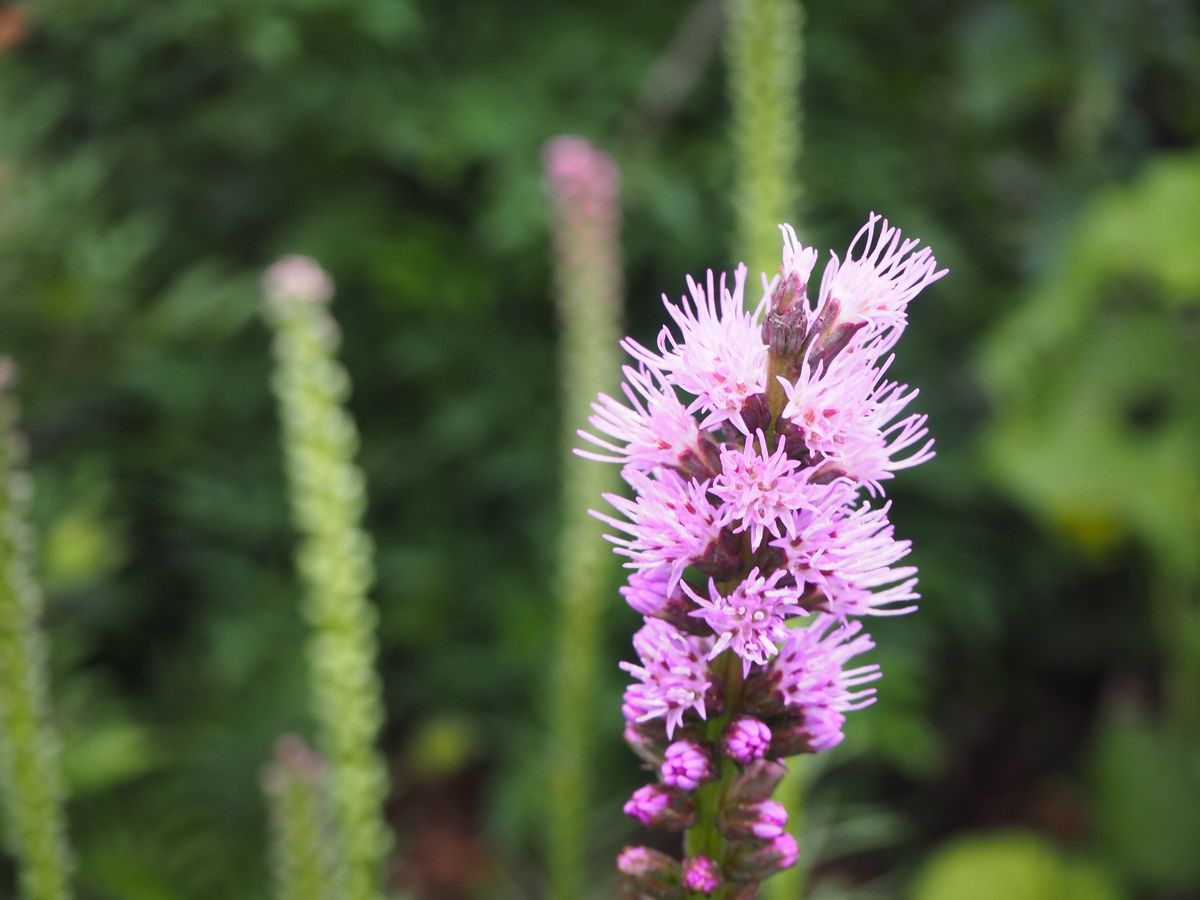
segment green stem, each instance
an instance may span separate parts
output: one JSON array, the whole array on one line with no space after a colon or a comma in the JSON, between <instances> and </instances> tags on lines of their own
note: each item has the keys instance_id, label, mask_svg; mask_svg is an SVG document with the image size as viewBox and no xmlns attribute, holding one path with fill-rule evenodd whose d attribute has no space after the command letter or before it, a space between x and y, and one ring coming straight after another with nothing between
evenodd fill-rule
<instances>
[{"instance_id":1,"label":"green stem","mask_svg":"<svg viewBox=\"0 0 1200 900\"><path fill-rule=\"evenodd\" d=\"M698 787L695 798L697 813L696 823L686 832L685 847L688 855L705 855L723 866L728 847L719 829L719 818L738 770L736 764L727 758L720 757L720 778ZM724 680L724 704L721 714L709 718L705 731L706 742L715 746L739 709L745 684L741 659L727 649L713 664L714 673ZM723 888L711 898L722 898L726 896Z\"/></svg>"},{"instance_id":2,"label":"green stem","mask_svg":"<svg viewBox=\"0 0 1200 900\"><path fill-rule=\"evenodd\" d=\"M18 862L21 895L28 900L65 900L70 894L70 853L65 834L58 743L50 721L45 654L39 623L43 600L31 572L32 539L25 519L30 483L21 466L24 445L16 431L16 404L7 393L12 369L6 360L0 360L0 774L8 821Z\"/></svg>"},{"instance_id":3,"label":"green stem","mask_svg":"<svg viewBox=\"0 0 1200 900\"><path fill-rule=\"evenodd\" d=\"M726 44L734 153L735 210L737 227L735 246L750 268L752 284L760 272L774 273L778 264L780 240L778 225L794 216L800 192L796 172L801 143L801 110L798 91L801 77L803 9L796 0L732 0Z\"/></svg>"},{"instance_id":4,"label":"green stem","mask_svg":"<svg viewBox=\"0 0 1200 900\"><path fill-rule=\"evenodd\" d=\"M269 804L272 838L272 862L276 900L333 900L336 892L330 887L326 787L323 762L296 735L288 735L278 741L275 759L266 770L263 785Z\"/></svg>"},{"instance_id":5,"label":"green stem","mask_svg":"<svg viewBox=\"0 0 1200 900\"><path fill-rule=\"evenodd\" d=\"M333 805L341 844L339 867L340 897L349 900L376 900L381 896L383 863L390 836L382 817L388 777L374 746L383 720L382 689L376 669L375 613L366 596L373 578L371 541L361 526L365 503L364 479L353 459L358 442L357 428L344 406L350 381L335 357L338 330L322 300L286 295L269 304L276 335L275 387L279 401L294 518L301 536L296 562L306 589L302 609L310 627L309 658L312 702L323 753L330 763Z\"/></svg>"},{"instance_id":6,"label":"green stem","mask_svg":"<svg viewBox=\"0 0 1200 900\"><path fill-rule=\"evenodd\" d=\"M586 894L589 810L595 738L594 696L603 619L605 585L613 558L603 538L604 525L587 513L601 495L618 487L615 468L585 460L571 453L580 444L576 433L597 393L611 391L620 367L618 348L622 293L616 165L598 150L577 138L559 138L549 144L545 155L554 210L555 263L561 336L560 347L562 433L562 526L559 534L557 592L559 612L550 694L551 747L548 762L548 830L549 896L555 900L577 900Z\"/></svg>"}]
</instances>

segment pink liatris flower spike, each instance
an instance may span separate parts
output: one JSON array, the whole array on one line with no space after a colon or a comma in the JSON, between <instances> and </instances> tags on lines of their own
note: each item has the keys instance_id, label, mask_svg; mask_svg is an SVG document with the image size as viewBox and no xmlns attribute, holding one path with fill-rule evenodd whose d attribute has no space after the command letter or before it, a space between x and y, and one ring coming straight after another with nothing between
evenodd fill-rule
<instances>
[{"instance_id":1,"label":"pink liatris flower spike","mask_svg":"<svg viewBox=\"0 0 1200 900\"><path fill-rule=\"evenodd\" d=\"M723 849L679 863L641 848L623 853L619 867L645 891L648 877L664 891L712 892L728 880L752 886L796 861L798 850L781 805L769 799L789 755L827 751L843 741L846 715L874 703L879 666L858 660L874 646L860 618L913 612L918 597L915 567L903 564L911 545L895 537L885 487L899 472L933 458L926 417L908 410L918 392L888 376L912 300L943 275L930 249L873 213L840 257L834 254L816 281L819 254L784 224L780 275L763 281L762 297L749 298L746 268L687 281L688 292L677 304L664 298L669 321L650 347L630 338L621 343L631 360L619 395L601 395L593 405L580 456L618 464L633 496L604 495L613 512L593 514L612 528L608 536L631 573L621 595L646 622L633 638L638 661L620 664L635 679L623 696L627 740L640 758L659 768L661 783L638 789L625 810L650 827L690 827L687 846Z\"/></svg>"}]
</instances>

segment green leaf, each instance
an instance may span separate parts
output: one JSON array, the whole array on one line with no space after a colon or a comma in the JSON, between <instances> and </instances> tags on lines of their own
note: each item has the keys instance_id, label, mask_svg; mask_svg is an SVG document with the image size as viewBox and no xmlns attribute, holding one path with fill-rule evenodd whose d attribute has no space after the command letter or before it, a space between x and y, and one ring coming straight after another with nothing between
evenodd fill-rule
<instances>
[{"instance_id":1,"label":"green leaf","mask_svg":"<svg viewBox=\"0 0 1200 900\"><path fill-rule=\"evenodd\" d=\"M1192 887L1200 876L1200 805L1200 769L1195 748L1152 723L1124 714L1112 716L1097 738L1093 766L1097 806L1096 813L1098 828L1106 846L1106 858L1135 881L1163 890Z\"/></svg>"},{"instance_id":2,"label":"green leaf","mask_svg":"<svg viewBox=\"0 0 1200 900\"><path fill-rule=\"evenodd\" d=\"M1094 900L1118 900L1123 896L1101 870L1089 863L1067 860L1048 842L1033 833L1009 832L955 840L941 848L927 863L918 880L912 896L916 900Z\"/></svg>"}]
</instances>

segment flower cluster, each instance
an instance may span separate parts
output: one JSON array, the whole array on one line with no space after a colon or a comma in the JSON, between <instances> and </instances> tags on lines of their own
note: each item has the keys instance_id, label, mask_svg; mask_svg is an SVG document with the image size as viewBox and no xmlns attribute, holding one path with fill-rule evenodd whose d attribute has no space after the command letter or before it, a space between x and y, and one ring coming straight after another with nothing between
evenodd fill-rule
<instances>
[{"instance_id":1,"label":"flower cluster","mask_svg":"<svg viewBox=\"0 0 1200 900\"><path fill-rule=\"evenodd\" d=\"M888 378L893 348L905 326L908 301L942 275L930 250L872 213L843 258L832 255L814 295L808 289L818 254L785 225L781 274L763 285L763 297L746 308L746 269L696 282L678 304L663 298L674 327L664 327L652 347L625 339L624 400L602 394L594 404L582 457L618 463L634 496L605 495L616 514L593 513L613 529L609 537L631 573L621 594L646 621L633 640L638 662L621 664L635 679L625 693L626 739L636 753L658 772L656 782L636 791L624 810L648 827L690 832L683 861L643 847L627 848L617 863L629 891L643 898L714 894L726 883L747 887L796 862L798 850L783 807L769 798L783 772L782 757L831 749L841 741L846 713L872 703L879 667L856 662L873 645L860 617L911 612L917 599L915 569L901 564L911 545L894 537L883 489L896 472L933 456L924 415L904 412L917 392Z\"/></svg>"}]
</instances>

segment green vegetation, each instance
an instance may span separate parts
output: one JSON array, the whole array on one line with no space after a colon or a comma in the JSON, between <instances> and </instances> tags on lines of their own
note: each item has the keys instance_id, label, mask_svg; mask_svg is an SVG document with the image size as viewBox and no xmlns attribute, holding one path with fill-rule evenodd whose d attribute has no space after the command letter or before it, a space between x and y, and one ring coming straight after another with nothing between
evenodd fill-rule
<instances>
[{"instance_id":1,"label":"green vegetation","mask_svg":"<svg viewBox=\"0 0 1200 900\"><path fill-rule=\"evenodd\" d=\"M396 848L388 886L417 896L500 900L544 894L545 703L553 656L562 431L541 145L554 133L582 133L613 152L622 168L629 332L652 341L661 319L660 293L682 293L681 275L740 256L730 109L714 0L692 5L638 3L440 4L414 0L45 2L0 9L0 344L19 364L32 471L49 674L62 743L78 896L92 900L248 900L269 894L267 813L257 775L280 733L312 731L290 525L257 284L263 267L286 251L316 256L338 280L337 313L369 500L363 527L374 536L380 673L387 697L380 746L392 784L385 810ZM932 244L952 273L914 306L898 378L921 386L940 456L897 484L897 533L913 539L924 601L920 616L875 627L887 681L811 784L803 851L813 870L808 898L896 898L932 883L941 845L1001 831L1001 855L1035 854L1032 868L1132 898L1168 900L1197 893L1193 822L1174 805L1196 768L1190 697L1173 685L1195 684L1197 417L1195 161L1200 143L1200 23L1186 0L1049 4L1023 0L807 5L803 54L803 235L835 251L873 208ZM614 593L602 620L591 751L595 789L586 811L588 900L613 896L612 857L639 829L619 809L640 778L620 740L620 659L636 621ZM17 864L4 860L0 894L15 894Z\"/></svg>"},{"instance_id":2,"label":"green vegetation","mask_svg":"<svg viewBox=\"0 0 1200 900\"><path fill-rule=\"evenodd\" d=\"M58 739L50 719L44 643L41 629L42 597L31 570L32 538L27 521L31 484L24 468L25 442L18 430L16 401L13 396L15 371L10 361L0 357L0 786L9 841L18 860L21 896L27 900L65 900L71 895L69 853L63 820Z\"/></svg>"}]
</instances>

